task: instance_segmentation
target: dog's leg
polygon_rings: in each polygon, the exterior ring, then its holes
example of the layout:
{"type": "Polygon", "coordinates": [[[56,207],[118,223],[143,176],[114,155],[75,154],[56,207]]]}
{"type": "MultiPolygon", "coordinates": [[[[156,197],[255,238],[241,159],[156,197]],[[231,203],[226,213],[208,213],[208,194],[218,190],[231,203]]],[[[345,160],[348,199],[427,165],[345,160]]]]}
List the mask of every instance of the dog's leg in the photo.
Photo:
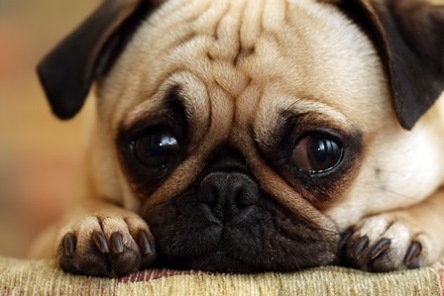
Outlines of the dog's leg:
{"type": "Polygon", "coordinates": [[[421,203],[406,209],[366,217],[344,234],[341,250],[344,264],[364,270],[381,271],[399,270],[430,265],[442,255],[444,247],[444,188],[441,188],[426,200],[421,203]]]}
{"type": "Polygon", "coordinates": [[[49,232],[46,239],[47,243],[56,245],[52,248],[39,247],[43,250],[52,249],[63,269],[69,272],[89,275],[114,277],[132,272],[147,267],[155,259],[155,246],[153,237],[146,222],[137,214],[104,201],[95,201],[87,203],[68,214],[57,227],[49,232]]]}

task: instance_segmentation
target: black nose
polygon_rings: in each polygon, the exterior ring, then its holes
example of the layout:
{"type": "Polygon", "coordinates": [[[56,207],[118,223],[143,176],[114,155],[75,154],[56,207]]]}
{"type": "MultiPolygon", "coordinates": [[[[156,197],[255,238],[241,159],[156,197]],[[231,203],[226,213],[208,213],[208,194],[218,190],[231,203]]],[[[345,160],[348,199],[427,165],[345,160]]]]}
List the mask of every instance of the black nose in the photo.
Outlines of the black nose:
{"type": "Polygon", "coordinates": [[[254,179],[245,173],[237,172],[219,172],[209,173],[201,182],[198,191],[198,198],[202,203],[202,207],[205,215],[210,221],[215,220],[219,222],[229,222],[234,223],[242,221],[247,218],[252,211],[259,198],[259,189],[257,184],[254,179]]]}

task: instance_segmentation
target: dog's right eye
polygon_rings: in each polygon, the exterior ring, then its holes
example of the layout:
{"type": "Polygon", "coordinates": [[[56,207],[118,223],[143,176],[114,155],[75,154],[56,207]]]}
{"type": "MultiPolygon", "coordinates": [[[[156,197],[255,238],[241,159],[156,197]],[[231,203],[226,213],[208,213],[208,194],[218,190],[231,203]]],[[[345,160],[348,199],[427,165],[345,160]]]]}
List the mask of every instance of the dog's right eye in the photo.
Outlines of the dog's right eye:
{"type": "Polygon", "coordinates": [[[167,169],[176,161],[180,146],[179,142],[174,133],[166,128],[155,128],[143,134],[134,140],[131,144],[132,151],[137,161],[145,167],[167,169]]]}
{"type": "Polygon", "coordinates": [[[292,157],[292,161],[300,171],[305,172],[317,173],[329,170],[338,165],[342,158],[344,150],[342,146],[339,142],[324,136],[318,135],[308,135],[299,141],[293,151],[292,157]]]}

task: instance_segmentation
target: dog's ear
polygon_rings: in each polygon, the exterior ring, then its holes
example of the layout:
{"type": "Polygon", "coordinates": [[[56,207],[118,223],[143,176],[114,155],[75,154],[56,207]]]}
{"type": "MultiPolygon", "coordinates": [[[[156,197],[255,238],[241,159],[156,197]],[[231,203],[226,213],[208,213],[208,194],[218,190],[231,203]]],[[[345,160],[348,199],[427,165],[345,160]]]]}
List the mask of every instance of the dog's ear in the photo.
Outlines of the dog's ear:
{"type": "Polygon", "coordinates": [[[105,73],[110,68],[129,40],[140,23],[156,5],[154,1],[144,0],[104,0],[102,4],[73,32],[68,36],[57,46],[39,63],[37,70],[40,81],[44,89],[54,114],[62,119],[68,119],[74,116],[82,107],[94,80],[105,73]]]}
{"type": "Polygon", "coordinates": [[[377,49],[385,68],[392,93],[394,107],[400,124],[406,129],[411,129],[420,118],[437,100],[444,89],[444,5],[434,5],[424,0],[344,0],[336,2],[343,11],[359,25],[367,33],[377,49]]]}

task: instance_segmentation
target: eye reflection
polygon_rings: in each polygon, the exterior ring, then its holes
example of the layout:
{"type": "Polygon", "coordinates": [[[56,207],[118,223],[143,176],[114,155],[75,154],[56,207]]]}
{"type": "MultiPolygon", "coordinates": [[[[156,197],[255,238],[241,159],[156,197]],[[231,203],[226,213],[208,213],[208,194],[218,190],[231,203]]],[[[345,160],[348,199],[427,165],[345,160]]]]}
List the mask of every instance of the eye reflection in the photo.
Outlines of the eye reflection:
{"type": "Polygon", "coordinates": [[[291,161],[301,172],[321,172],[333,168],[342,160],[343,148],[340,143],[325,136],[319,135],[308,135],[303,138],[296,144],[291,157],[291,161]]]}
{"type": "Polygon", "coordinates": [[[132,142],[133,152],[137,160],[143,165],[147,167],[153,167],[166,166],[172,162],[175,159],[180,148],[179,142],[172,132],[164,128],[157,128],[142,135],[132,142]]]}

